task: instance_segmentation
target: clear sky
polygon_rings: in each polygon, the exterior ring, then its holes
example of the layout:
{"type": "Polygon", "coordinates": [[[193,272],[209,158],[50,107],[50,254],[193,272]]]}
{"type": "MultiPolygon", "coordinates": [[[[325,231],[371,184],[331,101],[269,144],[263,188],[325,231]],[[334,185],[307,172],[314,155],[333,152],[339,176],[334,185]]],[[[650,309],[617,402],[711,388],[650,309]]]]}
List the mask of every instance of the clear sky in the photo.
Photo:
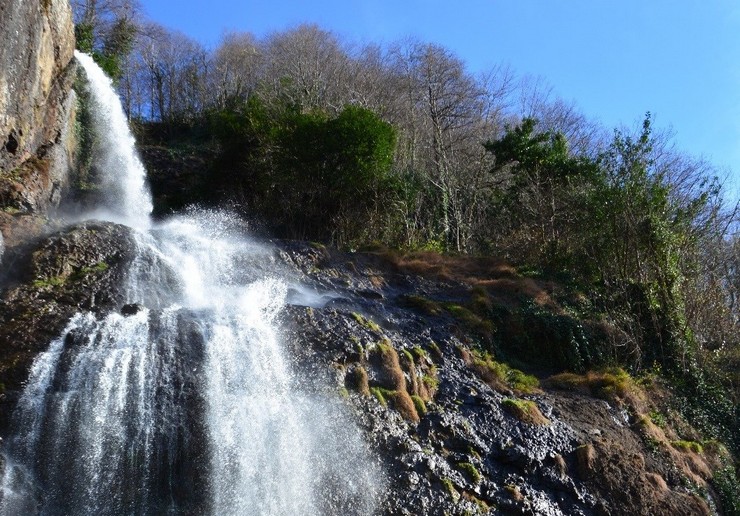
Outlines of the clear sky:
{"type": "Polygon", "coordinates": [[[673,129],[678,147],[696,156],[703,156],[732,176],[733,190],[740,188],[740,0],[325,0],[312,2],[297,0],[140,0],[146,15],[154,21],[188,35],[213,48],[224,31],[248,31],[261,36],[305,22],[316,23],[350,41],[389,43],[410,35],[448,47],[467,63],[471,72],[482,71],[502,62],[510,65],[515,73],[543,76],[559,97],[575,102],[584,113],[610,127],[635,124],[648,110],[654,114],[657,127],[673,129]]]}

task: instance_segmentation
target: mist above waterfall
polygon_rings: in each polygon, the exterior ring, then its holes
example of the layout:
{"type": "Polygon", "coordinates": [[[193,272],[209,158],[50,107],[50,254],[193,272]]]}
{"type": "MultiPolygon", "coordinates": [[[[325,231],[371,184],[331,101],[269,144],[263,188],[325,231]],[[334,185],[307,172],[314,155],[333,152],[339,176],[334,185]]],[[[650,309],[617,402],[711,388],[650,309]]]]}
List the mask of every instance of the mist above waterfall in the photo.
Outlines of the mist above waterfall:
{"type": "Polygon", "coordinates": [[[12,420],[13,433],[5,444],[6,466],[0,493],[0,514],[216,514],[220,515],[367,514],[375,509],[384,482],[350,414],[337,394],[295,370],[285,352],[279,317],[290,291],[316,301],[322,296],[292,282],[270,249],[235,231],[226,213],[198,211],[154,225],[149,220],[152,204],[145,182],[145,172],[135,153],[134,141],[111,83],[88,55],[76,54],[88,77],[92,97],[98,161],[105,205],[92,215],[131,226],[137,248],[123,288],[126,304],[122,312],[99,315],[83,312],[74,316],[62,334],[36,360],[12,420]]]}

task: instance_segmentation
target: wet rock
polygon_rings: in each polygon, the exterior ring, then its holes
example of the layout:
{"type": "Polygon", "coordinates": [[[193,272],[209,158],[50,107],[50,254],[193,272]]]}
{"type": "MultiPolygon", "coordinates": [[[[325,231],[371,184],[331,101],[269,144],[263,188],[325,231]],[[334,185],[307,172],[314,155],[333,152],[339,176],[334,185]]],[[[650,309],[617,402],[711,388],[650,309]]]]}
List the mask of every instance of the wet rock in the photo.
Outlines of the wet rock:
{"type": "Polygon", "coordinates": [[[136,304],[125,304],[121,309],[121,314],[125,316],[129,316],[137,314],[142,308],[140,305],[136,304]]]}
{"type": "Polygon", "coordinates": [[[7,412],[18,394],[35,355],[46,349],[52,339],[58,337],[72,316],[81,311],[106,313],[123,305],[125,294],[121,288],[135,244],[130,229],[113,223],[85,222],[47,237],[16,251],[8,258],[3,288],[0,292],[0,377],[5,385],[5,394],[0,401],[0,432],[9,419],[7,412]]]}

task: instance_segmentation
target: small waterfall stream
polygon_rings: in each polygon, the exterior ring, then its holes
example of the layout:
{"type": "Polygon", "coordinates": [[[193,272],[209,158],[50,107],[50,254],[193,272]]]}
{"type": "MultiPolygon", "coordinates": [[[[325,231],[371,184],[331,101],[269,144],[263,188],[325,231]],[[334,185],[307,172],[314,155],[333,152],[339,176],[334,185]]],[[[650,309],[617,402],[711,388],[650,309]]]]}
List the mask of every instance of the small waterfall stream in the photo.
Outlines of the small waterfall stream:
{"type": "Polygon", "coordinates": [[[13,417],[14,434],[4,442],[5,472],[0,488],[0,515],[38,514],[51,515],[191,514],[254,515],[370,514],[374,510],[382,480],[356,428],[338,401],[316,389],[303,389],[305,383],[284,354],[277,318],[285,304],[289,281],[274,261],[273,253],[233,230],[228,214],[199,211],[155,225],[148,219],[153,205],[145,183],[145,171],[134,150],[134,142],[110,82],[88,55],[76,54],[88,77],[99,143],[97,153],[107,200],[105,210],[94,215],[134,227],[137,250],[125,285],[126,311],[100,316],[81,312],[35,361],[13,417]]]}

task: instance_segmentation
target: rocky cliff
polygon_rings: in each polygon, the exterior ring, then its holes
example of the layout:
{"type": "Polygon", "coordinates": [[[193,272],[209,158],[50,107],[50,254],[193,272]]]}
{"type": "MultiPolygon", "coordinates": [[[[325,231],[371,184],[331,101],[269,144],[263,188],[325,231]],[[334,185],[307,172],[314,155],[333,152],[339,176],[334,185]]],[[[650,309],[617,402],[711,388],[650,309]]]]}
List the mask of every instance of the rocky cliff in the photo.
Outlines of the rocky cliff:
{"type": "Polygon", "coordinates": [[[68,0],[5,0],[0,5],[0,32],[2,39],[0,46],[0,166],[0,232],[6,246],[11,246],[39,229],[48,210],[58,204],[68,176],[70,160],[74,152],[73,124],[74,116],[74,95],[71,89],[74,73],[73,59],[74,35],[71,12],[68,0]]]}
{"type": "MultiPolygon", "coordinates": [[[[266,259],[278,264],[288,277],[318,294],[312,303],[299,291],[289,295],[290,304],[282,311],[283,344],[288,347],[296,373],[304,379],[302,388],[343,403],[363,430],[364,439],[385,473],[379,515],[433,514],[664,515],[703,515],[717,512],[710,478],[728,454],[720,445],[704,441],[659,399],[667,394],[658,378],[633,379],[618,369],[587,374],[531,375],[497,361],[484,350],[490,335],[505,332],[505,318],[493,324],[477,316],[477,305],[522,314],[522,308],[534,303],[549,314],[558,313],[557,286],[523,277],[506,265],[468,259],[431,263],[431,255],[399,257],[388,253],[342,253],[312,244],[276,241],[266,259]]],[[[0,376],[5,383],[0,399],[0,421],[6,422],[35,355],[44,350],[52,339],[62,335],[66,346],[75,347],[75,334],[62,334],[70,316],[77,311],[136,313],[137,307],[125,304],[121,289],[130,266],[134,246],[130,229],[111,223],[84,223],[37,241],[14,266],[13,281],[0,294],[0,376]]],[[[555,333],[542,335],[554,353],[558,345],[555,333]]],[[[536,325],[534,315],[515,324],[536,325]]],[[[193,374],[203,374],[205,368],[192,367],[193,374]]],[[[9,430],[0,425],[0,437],[9,430]]]]}

